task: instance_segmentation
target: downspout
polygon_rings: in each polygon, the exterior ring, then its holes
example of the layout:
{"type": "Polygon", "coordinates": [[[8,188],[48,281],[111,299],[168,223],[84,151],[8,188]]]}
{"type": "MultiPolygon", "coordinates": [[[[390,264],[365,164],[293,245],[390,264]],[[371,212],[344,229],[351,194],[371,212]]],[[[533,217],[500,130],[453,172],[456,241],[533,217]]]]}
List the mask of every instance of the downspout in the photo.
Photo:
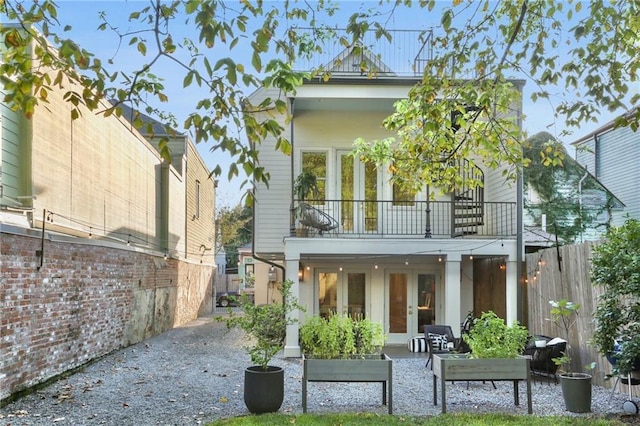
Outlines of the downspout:
{"type": "Polygon", "coordinates": [[[278,268],[282,271],[283,275],[283,280],[287,271],[284,266],[262,257],[255,252],[255,239],[256,231],[255,233],[256,217],[255,210],[256,198],[254,192],[254,197],[252,211],[252,220],[253,232],[251,252],[252,257],[257,260],[268,264],[273,267],[278,268]]]}

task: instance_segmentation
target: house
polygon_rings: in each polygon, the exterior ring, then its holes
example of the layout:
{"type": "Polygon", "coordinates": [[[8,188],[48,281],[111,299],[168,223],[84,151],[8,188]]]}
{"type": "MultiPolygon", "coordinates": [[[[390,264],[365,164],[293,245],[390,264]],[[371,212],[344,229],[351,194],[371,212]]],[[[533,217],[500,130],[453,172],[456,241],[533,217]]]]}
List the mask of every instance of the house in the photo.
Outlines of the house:
{"type": "Polygon", "coordinates": [[[541,131],[528,139],[523,155],[532,161],[523,171],[524,196],[524,220],[525,232],[530,231],[525,237],[525,246],[545,247],[545,237],[549,246],[560,243],[567,244],[575,242],[594,241],[600,239],[610,227],[614,216],[624,208],[624,204],[595,177],[572,157],[566,155],[562,165],[545,165],[541,160],[540,152],[551,143],[564,153],[564,147],[549,134],[541,131]],[[545,235],[548,230],[558,235],[545,235]]]}
{"type": "MultiPolygon", "coordinates": [[[[637,148],[640,137],[630,126],[619,127],[615,124],[626,116],[622,116],[607,123],[594,131],[587,134],[572,142],[576,150],[575,156],[577,161],[591,174],[618,198],[627,207],[614,213],[612,220],[612,225],[619,226],[623,224],[627,216],[634,218],[640,218],[640,194],[637,189],[640,182],[640,170],[638,166],[640,159],[640,152],[637,148]]],[[[628,115],[636,114],[637,110],[634,108],[628,115]]]]}
{"type": "MultiPolygon", "coordinates": [[[[292,291],[307,309],[307,315],[325,315],[332,313],[363,315],[383,324],[388,344],[405,344],[409,338],[422,333],[425,324],[450,324],[459,336],[460,324],[469,311],[493,310],[502,314],[509,323],[520,318],[520,292],[519,267],[523,251],[519,184],[505,182],[500,170],[475,170],[484,186],[463,195],[446,194],[430,201],[427,186],[410,198],[393,188],[388,170],[360,160],[351,155],[355,138],[380,139],[387,136],[380,123],[394,111],[394,102],[407,96],[409,89],[421,79],[413,67],[395,67],[384,56],[370,55],[360,49],[348,49],[323,61],[333,78],[308,80],[294,94],[282,95],[277,90],[259,89],[249,98],[254,105],[266,98],[287,97],[289,122],[283,114],[279,118],[292,147],[292,156],[286,156],[274,149],[275,140],[265,139],[260,148],[260,162],[270,173],[270,186],[258,184],[255,191],[255,255],[269,262],[279,279],[291,279],[294,283],[292,291]],[[319,192],[312,200],[299,200],[292,189],[296,176],[310,170],[317,176],[319,192]],[[375,72],[362,72],[363,62],[375,72]]],[[[300,356],[297,326],[288,327],[285,352],[286,356],[300,356]]],[[[419,64],[423,49],[416,36],[415,42],[395,49],[411,57],[411,64],[419,64]]],[[[270,280],[265,273],[255,273],[256,295],[270,280]]],[[[522,105],[514,105],[514,114],[519,117],[522,105]]],[[[522,81],[514,84],[521,90],[522,81]]]]}
{"type": "MultiPolygon", "coordinates": [[[[104,116],[80,107],[81,115],[72,120],[72,106],[65,98],[65,90],[83,90],[71,82],[51,86],[47,103],[40,104],[31,118],[5,104],[6,76],[0,77],[0,267],[2,278],[2,310],[0,354],[3,364],[0,374],[0,401],[109,353],[190,321],[212,310],[212,278],[215,272],[214,253],[215,234],[214,215],[215,183],[209,177],[209,171],[187,136],[171,132],[166,135],[173,154],[171,164],[162,158],[158,149],[162,132],[144,135],[122,116],[104,116]]],[[[112,106],[104,100],[97,108],[101,112],[112,106]]]]}

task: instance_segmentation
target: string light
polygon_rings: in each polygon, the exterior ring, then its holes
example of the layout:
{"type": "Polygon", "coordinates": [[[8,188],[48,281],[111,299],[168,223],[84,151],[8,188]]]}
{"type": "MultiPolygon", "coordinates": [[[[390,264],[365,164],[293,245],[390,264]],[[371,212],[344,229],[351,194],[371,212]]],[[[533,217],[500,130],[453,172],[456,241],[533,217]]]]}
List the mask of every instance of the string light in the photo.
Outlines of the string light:
{"type": "Polygon", "coordinates": [[[406,267],[407,265],[408,267],[409,263],[408,258],[407,260],[406,258],[404,263],[406,267]]]}
{"type": "Polygon", "coordinates": [[[339,267],[339,271],[342,272],[343,271],[343,267],[341,264],[339,267]]]}
{"type": "Polygon", "coordinates": [[[374,265],[374,269],[378,270],[376,269],[378,269],[378,265],[376,262],[374,265]]]}

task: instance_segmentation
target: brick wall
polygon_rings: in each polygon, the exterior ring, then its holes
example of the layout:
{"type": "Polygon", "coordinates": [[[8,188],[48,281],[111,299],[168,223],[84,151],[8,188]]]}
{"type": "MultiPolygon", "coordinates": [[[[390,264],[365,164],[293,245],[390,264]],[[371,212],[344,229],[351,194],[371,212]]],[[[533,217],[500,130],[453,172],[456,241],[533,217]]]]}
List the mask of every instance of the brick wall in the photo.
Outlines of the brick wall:
{"type": "Polygon", "coordinates": [[[196,318],[200,314],[211,312],[213,268],[209,265],[191,264],[125,247],[90,241],[48,236],[44,242],[44,264],[38,271],[40,261],[36,253],[41,244],[39,236],[4,233],[0,234],[0,371],[0,402],[8,400],[11,395],[29,388],[105,354],[140,341],[196,318]]]}

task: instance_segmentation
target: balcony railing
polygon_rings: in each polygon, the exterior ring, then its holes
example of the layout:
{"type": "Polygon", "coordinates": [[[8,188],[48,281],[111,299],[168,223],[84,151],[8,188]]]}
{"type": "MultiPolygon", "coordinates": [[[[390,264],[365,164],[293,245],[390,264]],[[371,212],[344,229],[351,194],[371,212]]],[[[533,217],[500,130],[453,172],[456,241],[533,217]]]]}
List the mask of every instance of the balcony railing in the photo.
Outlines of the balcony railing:
{"type": "Polygon", "coordinates": [[[422,74],[428,61],[432,59],[433,54],[432,39],[433,35],[432,30],[387,30],[388,37],[381,36],[372,30],[364,32],[359,40],[354,43],[350,34],[344,29],[319,27],[315,28],[297,28],[299,56],[294,69],[307,71],[321,69],[325,71],[331,71],[333,75],[367,75],[373,73],[379,76],[418,76],[422,74]],[[320,50],[312,49],[308,52],[304,52],[303,46],[319,46],[320,50]]]}
{"type": "Polygon", "coordinates": [[[517,231],[517,207],[515,202],[498,202],[420,201],[404,202],[365,200],[307,200],[300,202],[296,200],[291,210],[291,236],[306,237],[327,236],[368,238],[515,238],[517,231]]]}

